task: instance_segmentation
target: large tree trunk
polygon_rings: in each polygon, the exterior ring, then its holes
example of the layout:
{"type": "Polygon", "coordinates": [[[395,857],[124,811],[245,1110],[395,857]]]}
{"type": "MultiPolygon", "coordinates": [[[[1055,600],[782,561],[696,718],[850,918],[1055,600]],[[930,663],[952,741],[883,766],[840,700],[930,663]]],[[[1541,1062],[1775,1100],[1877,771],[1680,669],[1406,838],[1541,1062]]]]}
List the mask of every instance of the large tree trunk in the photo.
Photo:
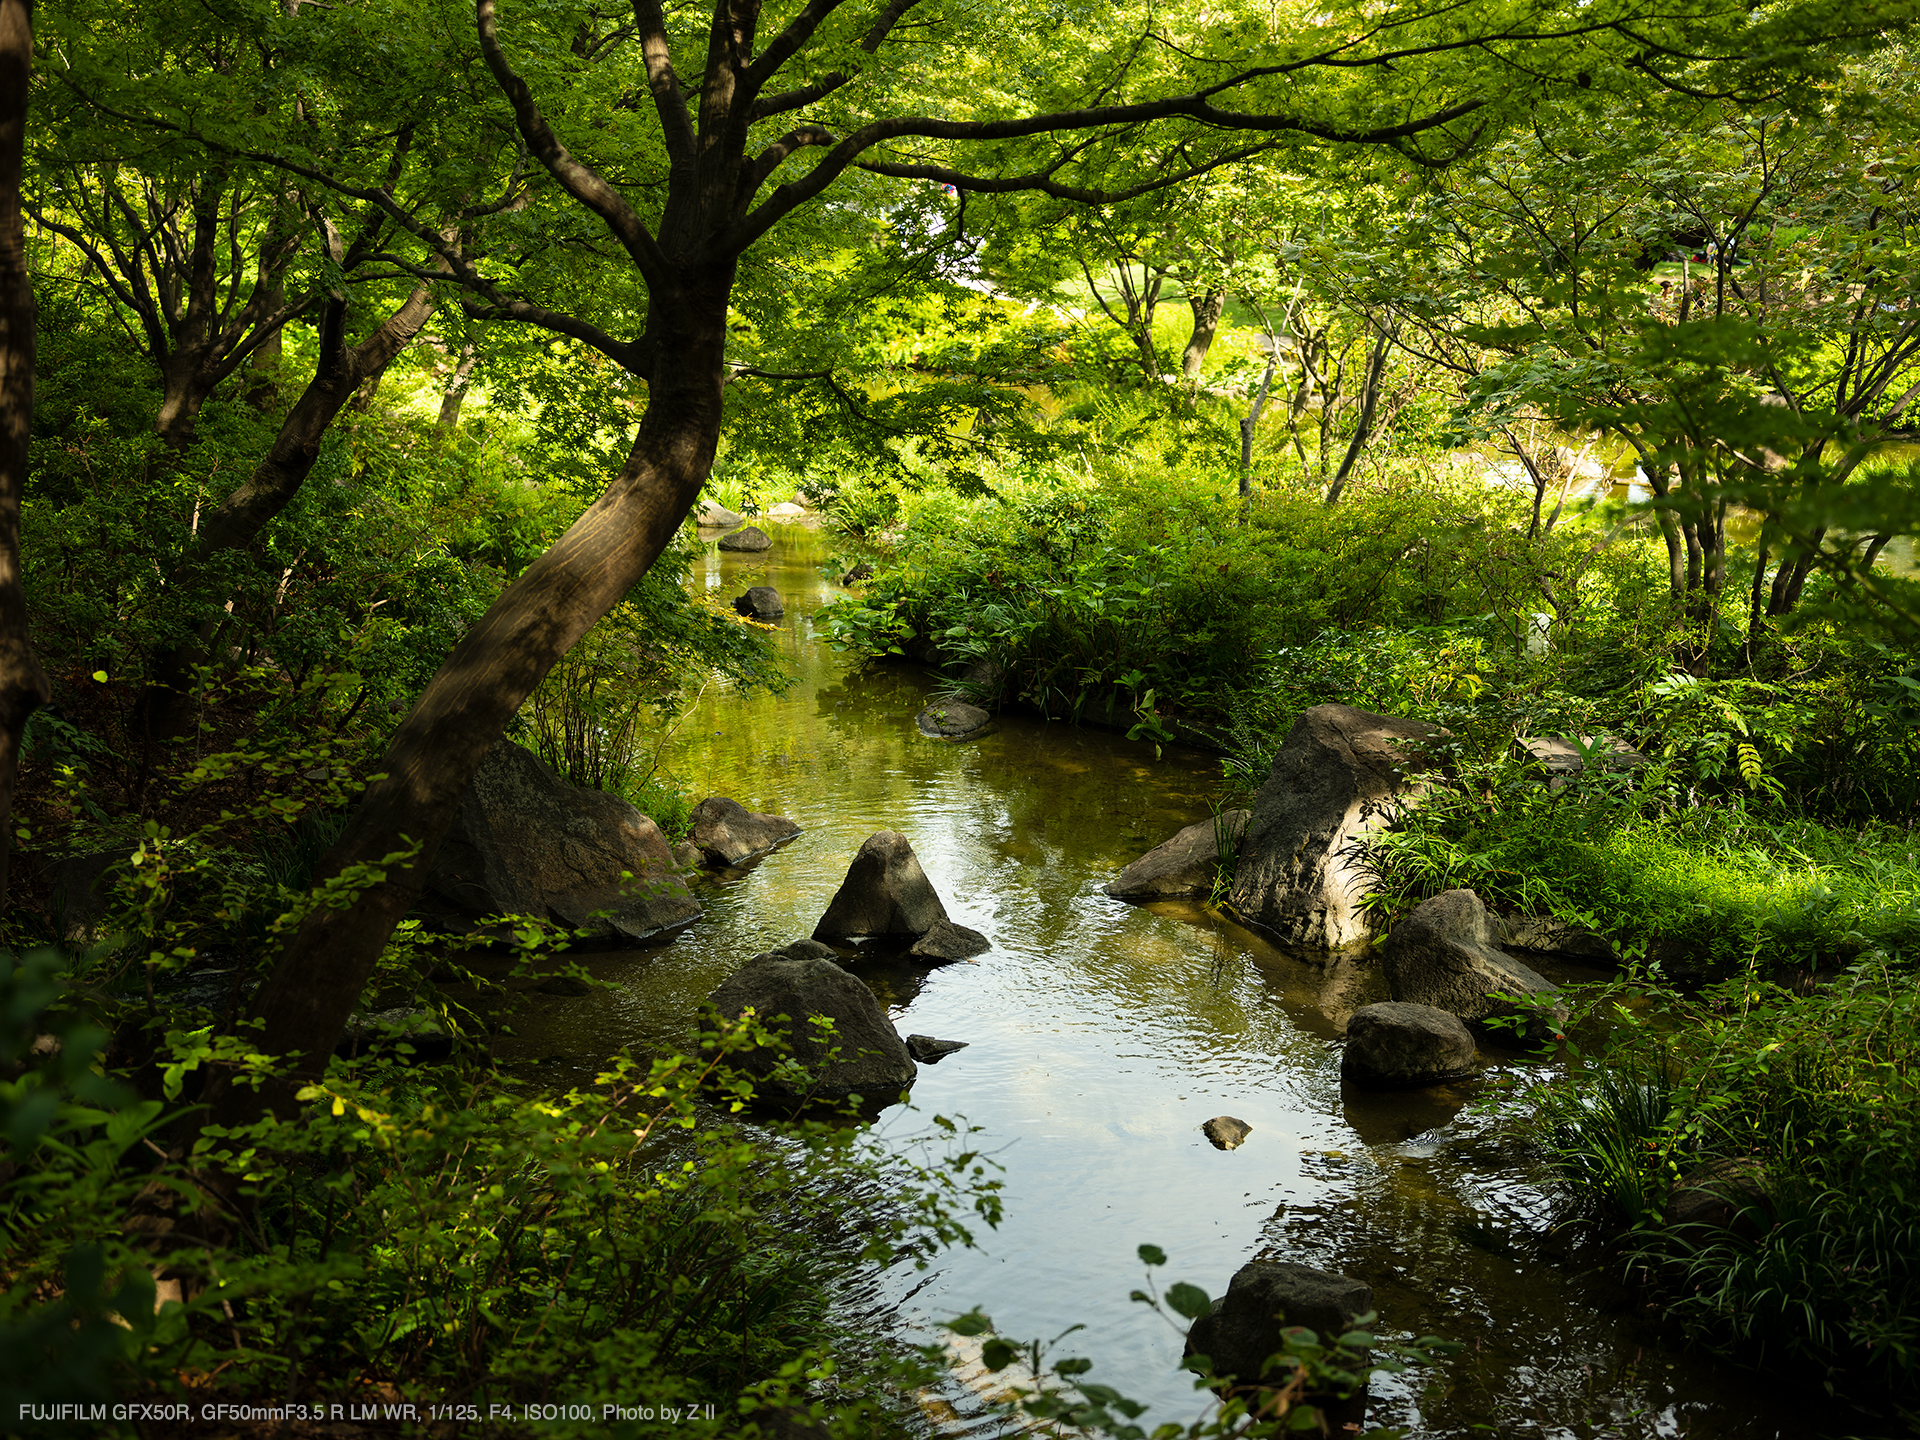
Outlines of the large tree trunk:
{"type": "Polygon", "coordinates": [[[437,420],[438,427],[446,431],[457,431],[462,408],[470,386],[472,373],[478,360],[478,347],[470,342],[462,346],[457,363],[445,392],[437,420]]]}
{"type": "MultiPolygon", "coordinates": [[[[190,585],[215,556],[251,545],[275,516],[293,499],[313,467],[326,430],[363,381],[378,374],[416,336],[434,310],[431,294],[425,284],[417,286],[394,314],[358,346],[346,347],[343,331],[348,303],[343,295],[331,296],[321,322],[321,350],[314,377],[284,420],[269,451],[249,478],[202,521],[193,550],[172,583],[190,585]]],[[[149,738],[160,739],[179,730],[190,692],[193,668],[202,662],[216,621],[202,621],[191,639],[158,655],[151,666],[149,684],[138,706],[139,729],[149,738]]]]}
{"type": "Polygon", "coordinates": [[[0,0],[0,907],[6,902],[12,829],[10,821],[21,739],[30,714],[49,698],[49,686],[30,644],[18,549],[20,506],[27,470],[34,395],[35,303],[27,265],[21,189],[25,128],[33,38],[31,0],[0,0]]]}
{"type": "MultiPolygon", "coordinates": [[[[648,406],[627,462],[609,489],[499,599],[457,645],[393,737],[377,769],[386,776],[366,791],[344,835],[318,867],[322,881],[343,875],[364,887],[350,906],[315,909],[288,943],[256,1002],[261,1050],[279,1056],[299,1055],[291,1083],[266,1099],[285,1113],[298,1083],[321,1072],[394,926],[417,901],[467,782],[490,746],[551,666],[644,575],[670,542],[694,503],[716,455],[722,412],[725,322],[734,266],[729,262],[669,295],[655,294],[649,313],[649,349],[655,356],[648,406]]],[[[215,1118],[243,1119],[259,1105],[252,1095],[236,1088],[219,1097],[215,1118]]]]}

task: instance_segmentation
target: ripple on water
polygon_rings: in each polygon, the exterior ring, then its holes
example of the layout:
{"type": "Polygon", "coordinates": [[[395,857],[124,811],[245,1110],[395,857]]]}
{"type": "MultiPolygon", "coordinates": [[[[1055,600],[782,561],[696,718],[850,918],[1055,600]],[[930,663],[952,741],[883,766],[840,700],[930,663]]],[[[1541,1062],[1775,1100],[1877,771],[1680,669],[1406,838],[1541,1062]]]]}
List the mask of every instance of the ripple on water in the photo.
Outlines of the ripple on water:
{"type": "MultiPolygon", "coordinates": [[[[1153,1405],[1151,1420],[1192,1419],[1201,1405],[1177,1369],[1182,1335],[1126,1296],[1143,1282],[1135,1247],[1151,1241],[1172,1257],[1160,1280],[1188,1279],[1217,1294],[1244,1261],[1261,1252],[1351,1273],[1372,1283],[1390,1333],[1447,1335],[1470,1348],[1437,1374],[1381,1378],[1373,1418],[1430,1436],[1757,1437],[1822,1434],[1824,1415],[1783,1405],[1773,1383],[1668,1349],[1595,1256],[1557,1249],[1525,1145],[1473,1111],[1471,1086],[1381,1096],[1342,1088],[1337,1043],[1347,1014],[1383,993],[1371,970],[1307,965],[1196,903],[1118,904],[1098,888],[1139,852],[1206,814],[1218,769],[1209,757],[1173,749],[1161,759],[1116,735],[1007,715],[981,740],[950,745],[921,738],[910,723],[931,690],[927,676],[901,668],[852,669],[816,637],[811,615],[839,591],[819,576],[823,537],[780,526],[770,561],[711,556],[700,581],[721,592],[772,582],[788,605],[781,638],[800,678],[786,696],[744,699],[716,688],[704,697],[668,767],[697,789],[797,819],[804,833],[760,863],[703,887],[704,920],[661,947],[589,960],[615,991],[539,1007],[520,1020],[522,1056],[572,1055],[585,1072],[622,1045],[652,1051],[676,1044],[701,999],[746,957],[810,932],[863,838],[879,828],[904,830],[954,917],[996,941],[979,963],[932,968],[874,963],[868,973],[902,1029],[970,1042],[970,1048],[920,1072],[912,1111],[891,1112],[881,1130],[903,1145],[936,1113],[966,1117],[1004,1170],[1006,1222],[975,1249],[949,1253],[908,1308],[931,1321],[981,1304],[1010,1337],[1049,1337],[1084,1322],[1068,1348],[1096,1360],[1094,1375],[1153,1405]],[[1240,1149],[1216,1152],[1198,1126],[1224,1112],[1254,1127],[1240,1149]]],[[[900,1295],[927,1277],[893,1280],[900,1295]]]]}

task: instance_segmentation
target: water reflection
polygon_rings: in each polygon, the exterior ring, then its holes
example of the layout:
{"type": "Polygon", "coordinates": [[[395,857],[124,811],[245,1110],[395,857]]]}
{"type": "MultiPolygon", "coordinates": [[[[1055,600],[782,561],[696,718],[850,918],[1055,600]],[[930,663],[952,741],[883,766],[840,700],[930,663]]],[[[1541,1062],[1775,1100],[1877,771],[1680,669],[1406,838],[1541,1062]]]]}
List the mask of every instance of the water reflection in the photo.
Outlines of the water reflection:
{"type": "Polygon", "coordinates": [[[914,1113],[890,1113],[886,1134],[919,1134],[929,1113],[967,1116],[1005,1171],[1006,1223],[972,1250],[949,1254],[908,1310],[933,1320],[981,1304],[1011,1337],[1051,1336],[1084,1322],[1072,1345],[1096,1361],[1092,1375],[1154,1405],[1148,1421],[1191,1420],[1203,1407],[1177,1369],[1182,1334],[1125,1297],[1142,1282],[1135,1247],[1154,1242],[1172,1257],[1163,1279],[1189,1279],[1215,1293],[1257,1251],[1349,1272],[1373,1284],[1389,1331],[1450,1335],[1471,1348],[1441,1375],[1380,1381],[1373,1419],[1437,1436],[1804,1436],[1825,1429],[1738,1373],[1671,1352],[1610,1278],[1606,1257],[1567,1250],[1553,1231],[1524,1137],[1502,1133],[1473,1107],[1472,1086],[1386,1095],[1351,1092],[1338,1076],[1339,1035],[1354,1007],[1384,996],[1374,970],[1312,965],[1194,903],[1134,907],[1107,900],[1098,888],[1138,852],[1206,814],[1218,771],[1210,757],[1171,749],[1162,759],[1121,737],[1009,715],[981,740],[951,745],[922,738],[911,724],[933,682],[912,669],[851,669],[816,637],[813,615],[838,589],[819,575],[823,538],[774,526],[775,550],[764,560],[712,555],[699,582],[732,598],[752,583],[773,583],[788,606],[780,638],[801,679],[785,697],[747,699],[715,688],[688,722],[669,764],[698,789],[793,818],[807,828],[779,852],[702,885],[706,918],[666,946],[588,961],[615,991],[528,1005],[513,1052],[553,1075],[584,1074],[621,1046],[653,1051],[676,1043],[702,998],[746,958],[811,932],[863,838],[880,828],[906,831],[953,917],[995,941],[979,962],[928,967],[877,954],[857,962],[902,1030],[969,1042],[969,1048],[919,1072],[914,1113]],[[1214,1150],[1198,1127],[1224,1113],[1253,1126],[1238,1150],[1214,1150]]]}

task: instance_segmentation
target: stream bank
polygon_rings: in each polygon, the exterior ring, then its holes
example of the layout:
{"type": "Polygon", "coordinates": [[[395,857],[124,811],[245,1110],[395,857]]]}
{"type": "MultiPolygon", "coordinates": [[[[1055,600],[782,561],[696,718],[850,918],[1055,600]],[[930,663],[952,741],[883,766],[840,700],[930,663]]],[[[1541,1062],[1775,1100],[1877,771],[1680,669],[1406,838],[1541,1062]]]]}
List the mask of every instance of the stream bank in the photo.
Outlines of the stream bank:
{"type": "MultiPolygon", "coordinates": [[[[658,1050],[678,1040],[704,996],[750,956],[810,933],[862,840],[878,829],[904,830],[955,920],[996,942],[977,964],[863,970],[900,1029],[970,1042],[968,1049],[919,1071],[911,1112],[890,1112],[882,1131],[908,1137],[933,1113],[965,1117],[1004,1169],[1006,1221],[974,1250],[947,1253],[906,1313],[933,1322],[980,1304],[1009,1338],[1048,1337],[1084,1323],[1067,1347],[1096,1361],[1091,1376],[1152,1405],[1146,1423],[1191,1420],[1203,1406],[1177,1367],[1182,1335],[1125,1297],[1142,1282],[1136,1247],[1151,1242],[1170,1254],[1163,1278],[1190,1280],[1214,1294],[1256,1252],[1349,1273],[1372,1284],[1388,1334],[1439,1334],[1469,1347],[1434,1376],[1381,1377],[1371,1420],[1424,1435],[1777,1437],[1864,1431],[1866,1422],[1784,1402],[1746,1372],[1673,1347],[1597,1254],[1570,1250],[1550,1232],[1552,1213],[1523,1140],[1469,1110],[1472,1086],[1377,1094],[1342,1087],[1339,1036],[1351,1010],[1386,995],[1375,971],[1311,964],[1192,901],[1129,906],[1099,892],[1128,861],[1206,813],[1218,787],[1218,759],[1012,713],[966,744],[924,738],[912,722],[934,691],[930,676],[902,667],[860,667],[827,647],[814,617],[840,589],[818,573],[831,542],[796,526],[773,526],[774,550],[758,557],[713,553],[695,579],[726,598],[771,583],[786,603],[779,638],[799,681],[781,698],[705,694],[667,763],[697,795],[718,793],[801,822],[803,834],[767,858],[702,885],[703,919],[660,947],[585,957],[588,969],[617,988],[585,997],[532,996],[501,1053],[563,1083],[588,1076],[615,1049],[658,1050]],[[1198,1127],[1220,1113],[1252,1125],[1244,1145],[1216,1151],[1198,1127]]],[[[901,1296],[927,1277],[892,1276],[901,1296]]],[[[1551,979],[1596,978],[1563,966],[1551,979]]]]}

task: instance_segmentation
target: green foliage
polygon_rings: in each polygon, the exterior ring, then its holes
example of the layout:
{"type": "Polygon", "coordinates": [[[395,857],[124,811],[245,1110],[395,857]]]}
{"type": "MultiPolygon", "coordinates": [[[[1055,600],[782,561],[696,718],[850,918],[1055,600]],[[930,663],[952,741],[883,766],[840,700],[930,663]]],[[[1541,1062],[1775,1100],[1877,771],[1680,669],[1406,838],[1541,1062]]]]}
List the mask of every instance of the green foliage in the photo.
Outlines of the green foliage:
{"type": "Polygon", "coordinates": [[[1638,976],[1584,994],[1585,1028],[1606,1021],[1604,1049],[1532,1091],[1521,1104],[1547,1125],[1547,1154],[1574,1204],[1610,1228],[1621,1228],[1627,1267],[1649,1281],[1668,1313],[1695,1334],[1757,1360],[1805,1367],[1833,1378],[1863,1375],[1894,1390],[1910,1388],[1920,1370],[1920,1278],[1913,1245],[1920,1234],[1920,978],[1875,953],[1808,995],[1745,976],[1689,997],[1638,976]],[[1702,1185],[1727,1198],[1730,1219],[1676,1224],[1666,1207],[1676,1189],[1702,1185]]]}

